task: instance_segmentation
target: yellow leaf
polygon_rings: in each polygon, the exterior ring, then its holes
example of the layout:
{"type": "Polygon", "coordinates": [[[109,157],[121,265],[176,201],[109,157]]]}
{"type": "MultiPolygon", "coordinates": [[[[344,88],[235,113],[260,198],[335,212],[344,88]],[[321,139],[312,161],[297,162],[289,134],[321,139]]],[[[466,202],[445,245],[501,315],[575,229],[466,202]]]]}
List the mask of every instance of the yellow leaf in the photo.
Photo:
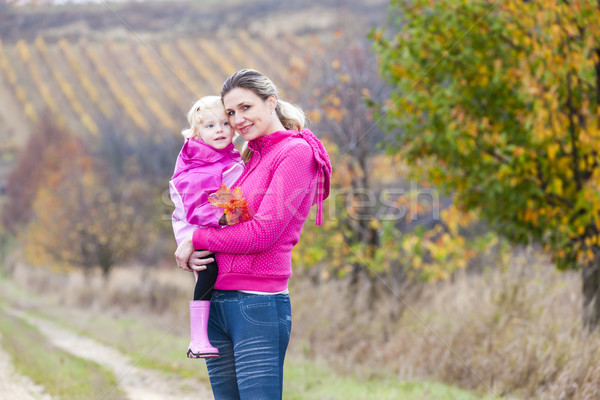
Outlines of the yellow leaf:
{"type": "Polygon", "coordinates": [[[558,178],[554,178],[553,183],[553,191],[559,196],[563,194],[563,184],[562,180],[558,178]]]}
{"type": "Polygon", "coordinates": [[[559,148],[559,146],[557,143],[553,143],[548,146],[548,157],[550,160],[554,160],[557,152],[558,152],[559,148]]]}

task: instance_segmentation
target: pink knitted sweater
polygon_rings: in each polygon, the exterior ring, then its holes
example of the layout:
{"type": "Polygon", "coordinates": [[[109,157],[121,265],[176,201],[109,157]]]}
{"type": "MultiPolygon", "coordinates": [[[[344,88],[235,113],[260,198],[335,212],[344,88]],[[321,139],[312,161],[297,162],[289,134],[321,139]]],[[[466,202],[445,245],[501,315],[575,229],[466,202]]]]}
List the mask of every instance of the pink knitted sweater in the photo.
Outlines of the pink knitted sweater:
{"type": "Polygon", "coordinates": [[[322,203],[329,195],[331,171],[329,156],[321,143],[308,129],[301,131],[279,131],[252,141],[248,145],[255,152],[234,187],[239,185],[248,204],[251,220],[224,228],[196,229],[193,235],[193,243],[196,249],[207,249],[215,253],[219,271],[215,288],[223,290],[246,290],[270,292],[278,292],[286,289],[288,280],[291,275],[291,250],[298,241],[303,224],[307,218],[312,205],[317,203],[317,225],[322,222],[322,203]]]}

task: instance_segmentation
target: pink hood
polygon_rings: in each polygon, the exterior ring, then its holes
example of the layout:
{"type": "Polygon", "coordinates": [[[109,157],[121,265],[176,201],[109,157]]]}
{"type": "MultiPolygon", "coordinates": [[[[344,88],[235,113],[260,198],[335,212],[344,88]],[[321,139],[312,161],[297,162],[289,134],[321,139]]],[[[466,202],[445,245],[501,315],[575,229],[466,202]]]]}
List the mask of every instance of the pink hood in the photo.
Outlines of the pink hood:
{"type": "Polygon", "coordinates": [[[332,169],[329,156],[323,145],[317,137],[308,129],[304,129],[299,132],[294,130],[282,131],[277,132],[256,140],[250,141],[248,145],[251,150],[258,151],[263,147],[261,144],[263,140],[272,146],[279,142],[287,139],[291,137],[299,137],[303,139],[308,143],[312,150],[314,159],[317,165],[317,179],[315,196],[312,203],[317,205],[316,225],[322,225],[323,201],[328,198],[330,190],[330,184],[332,169]]]}
{"type": "Polygon", "coordinates": [[[322,225],[322,205],[324,200],[328,198],[330,190],[330,185],[332,170],[329,156],[323,145],[310,130],[305,129],[300,132],[292,136],[303,137],[311,147],[313,151],[313,155],[318,167],[317,186],[313,204],[317,203],[316,225],[322,225]]]}

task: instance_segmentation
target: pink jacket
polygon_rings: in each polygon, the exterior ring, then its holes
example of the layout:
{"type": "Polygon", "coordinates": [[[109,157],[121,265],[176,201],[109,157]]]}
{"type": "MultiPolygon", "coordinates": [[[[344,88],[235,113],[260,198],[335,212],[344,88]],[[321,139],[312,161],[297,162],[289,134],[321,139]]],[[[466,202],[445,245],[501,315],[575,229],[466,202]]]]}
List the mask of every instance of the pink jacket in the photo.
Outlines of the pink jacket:
{"type": "Polygon", "coordinates": [[[279,131],[252,141],[248,145],[255,152],[235,186],[240,186],[244,197],[248,203],[251,220],[221,229],[198,229],[193,232],[193,243],[196,249],[206,249],[215,252],[219,271],[215,288],[223,290],[247,290],[271,292],[278,292],[286,289],[288,280],[291,275],[291,250],[298,241],[303,224],[307,218],[312,205],[317,203],[317,225],[322,222],[322,202],[329,196],[331,169],[329,157],[321,142],[307,129],[300,131],[279,131]]]}
{"type": "Polygon", "coordinates": [[[216,192],[222,183],[230,187],[242,173],[244,166],[242,159],[232,144],[222,150],[218,150],[209,145],[197,140],[188,139],[184,144],[177,158],[174,174],[170,183],[170,196],[176,207],[172,218],[174,233],[178,244],[191,232],[201,226],[208,226],[219,227],[219,220],[223,214],[223,209],[210,205],[208,198],[209,194],[216,192]]]}

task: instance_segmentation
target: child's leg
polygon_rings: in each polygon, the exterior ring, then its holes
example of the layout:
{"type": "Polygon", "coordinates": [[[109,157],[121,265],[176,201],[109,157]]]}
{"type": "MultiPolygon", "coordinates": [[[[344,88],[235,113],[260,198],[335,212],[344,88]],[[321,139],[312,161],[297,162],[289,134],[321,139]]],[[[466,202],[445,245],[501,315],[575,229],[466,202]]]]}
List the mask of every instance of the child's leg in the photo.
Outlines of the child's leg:
{"type": "Polygon", "coordinates": [[[213,288],[215,284],[218,272],[218,268],[216,262],[211,262],[213,263],[208,264],[206,269],[197,273],[197,277],[196,284],[194,292],[194,300],[210,300],[212,295],[213,288]]]}
{"type": "Polygon", "coordinates": [[[187,354],[188,358],[207,358],[218,357],[219,353],[218,349],[211,345],[207,335],[207,329],[210,307],[210,301],[217,276],[218,270],[216,261],[206,265],[206,270],[195,272],[196,282],[194,293],[194,300],[190,302],[191,341],[187,354]]]}
{"type": "Polygon", "coordinates": [[[187,358],[206,358],[219,357],[219,350],[211,345],[207,335],[207,330],[211,301],[198,300],[198,301],[189,301],[190,311],[190,326],[191,340],[187,352],[187,358]]]}

